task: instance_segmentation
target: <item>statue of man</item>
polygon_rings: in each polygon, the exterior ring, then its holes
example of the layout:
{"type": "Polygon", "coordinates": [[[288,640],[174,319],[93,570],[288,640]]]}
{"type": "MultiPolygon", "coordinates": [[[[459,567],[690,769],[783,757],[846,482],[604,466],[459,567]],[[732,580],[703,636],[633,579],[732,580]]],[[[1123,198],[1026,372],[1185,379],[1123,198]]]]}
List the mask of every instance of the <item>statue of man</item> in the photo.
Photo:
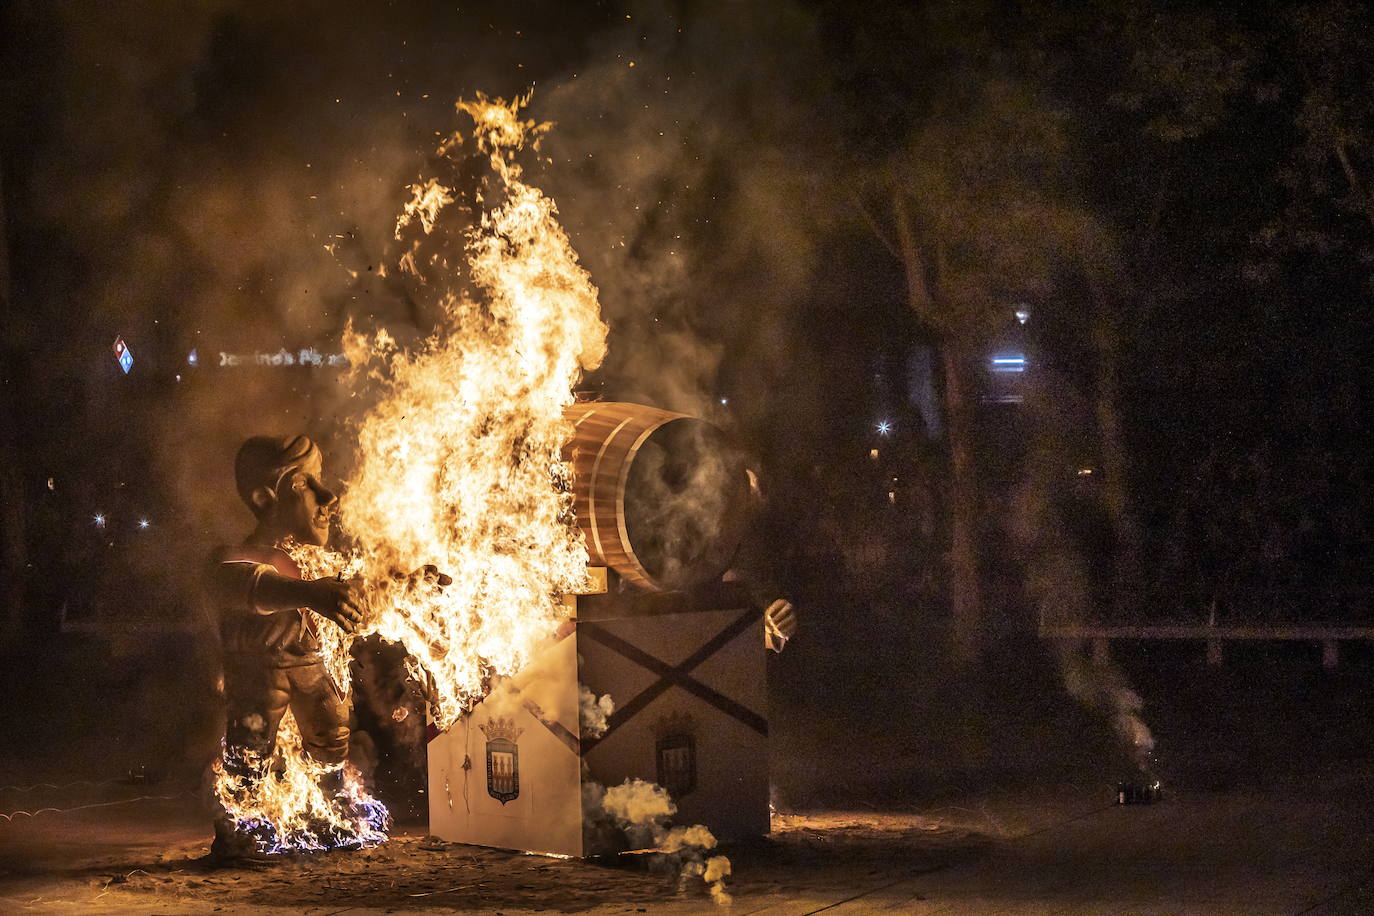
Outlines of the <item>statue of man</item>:
{"type": "MultiPolygon", "coordinates": [[[[334,686],[320,658],[319,626],[334,625],[351,634],[361,621],[361,597],[358,583],[332,578],[305,580],[293,560],[276,545],[288,538],[309,545],[325,545],[338,497],[322,480],[322,456],[319,447],[307,436],[258,437],[247,439],[236,456],[235,473],[238,492],[258,521],[242,546],[216,549],[211,565],[208,590],[218,609],[224,656],[224,683],[227,706],[224,764],[229,773],[251,785],[264,777],[281,718],[289,707],[299,728],[304,750],[317,761],[333,766],[343,763],[349,744],[349,704],[334,686]]],[[[212,856],[222,861],[263,861],[255,841],[222,813],[216,822],[212,856]]]]}

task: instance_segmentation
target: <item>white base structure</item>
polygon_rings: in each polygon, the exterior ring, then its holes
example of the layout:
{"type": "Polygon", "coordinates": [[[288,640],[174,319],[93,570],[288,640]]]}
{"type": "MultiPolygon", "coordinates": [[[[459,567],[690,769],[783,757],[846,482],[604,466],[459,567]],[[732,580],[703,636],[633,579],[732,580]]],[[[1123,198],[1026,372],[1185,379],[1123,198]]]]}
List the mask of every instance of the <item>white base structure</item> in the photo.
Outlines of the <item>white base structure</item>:
{"type": "Polygon", "coordinates": [[[449,841],[559,855],[590,856],[621,851],[623,841],[593,812],[583,813],[584,782],[613,787],[635,777],[667,788],[679,808],[674,823],[706,825],[722,842],[766,834],[769,829],[766,678],[761,616],[738,591],[723,584],[700,594],[579,595],[575,616],[524,672],[502,685],[448,731],[433,738],[428,745],[430,833],[449,841]],[[586,692],[611,696],[616,708],[603,725],[579,713],[584,705],[595,708],[586,692]]]}

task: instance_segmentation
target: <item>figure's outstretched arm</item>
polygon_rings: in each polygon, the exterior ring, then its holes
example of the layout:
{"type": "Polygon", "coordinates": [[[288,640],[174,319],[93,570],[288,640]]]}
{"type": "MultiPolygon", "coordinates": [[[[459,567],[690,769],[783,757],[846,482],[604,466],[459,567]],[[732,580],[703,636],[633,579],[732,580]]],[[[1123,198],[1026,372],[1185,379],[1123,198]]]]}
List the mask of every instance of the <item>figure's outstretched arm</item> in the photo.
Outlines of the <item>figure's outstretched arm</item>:
{"type": "Polygon", "coordinates": [[[231,608],[250,613],[267,615],[286,610],[304,607],[312,610],[351,633],[361,622],[363,604],[360,585],[357,581],[332,578],[308,580],[282,575],[270,565],[248,561],[228,561],[217,564],[212,574],[213,583],[222,600],[231,608]]]}

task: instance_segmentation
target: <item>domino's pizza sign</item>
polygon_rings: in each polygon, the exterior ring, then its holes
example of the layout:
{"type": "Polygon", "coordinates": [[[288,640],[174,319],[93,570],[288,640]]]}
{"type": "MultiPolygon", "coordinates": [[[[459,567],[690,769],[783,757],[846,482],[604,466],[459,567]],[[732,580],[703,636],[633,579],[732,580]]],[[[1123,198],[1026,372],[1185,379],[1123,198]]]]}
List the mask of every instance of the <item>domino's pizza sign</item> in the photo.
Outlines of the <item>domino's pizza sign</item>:
{"type": "Polygon", "coordinates": [[[133,358],[127,344],[123,341],[122,336],[117,336],[113,346],[115,355],[118,362],[125,374],[129,373],[133,364],[133,358]]]}

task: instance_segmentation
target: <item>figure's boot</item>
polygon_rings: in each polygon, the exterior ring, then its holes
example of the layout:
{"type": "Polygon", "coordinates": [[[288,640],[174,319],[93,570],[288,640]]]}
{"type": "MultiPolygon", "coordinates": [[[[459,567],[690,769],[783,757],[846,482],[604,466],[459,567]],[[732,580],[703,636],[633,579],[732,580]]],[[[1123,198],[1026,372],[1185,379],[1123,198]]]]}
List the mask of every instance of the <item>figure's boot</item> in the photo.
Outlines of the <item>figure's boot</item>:
{"type": "Polygon", "coordinates": [[[327,799],[344,801],[345,791],[345,776],[343,766],[327,771],[320,776],[320,785],[323,793],[327,799]]]}
{"type": "Polygon", "coordinates": [[[222,867],[261,867],[274,864],[277,858],[261,850],[254,837],[237,829],[236,825],[228,817],[222,816],[216,819],[214,826],[214,839],[212,843],[209,857],[212,864],[222,867]]]}
{"type": "Polygon", "coordinates": [[[312,820],[310,830],[323,840],[325,846],[331,850],[346,850],[356,848],[358,844],[354,842],[350,831],[341,825],[354,817],[353,806],[346,790],[343,767],[324,772],[319,778],[319,785],[329,807],[329,817],[322,815],[312,820]]]}

